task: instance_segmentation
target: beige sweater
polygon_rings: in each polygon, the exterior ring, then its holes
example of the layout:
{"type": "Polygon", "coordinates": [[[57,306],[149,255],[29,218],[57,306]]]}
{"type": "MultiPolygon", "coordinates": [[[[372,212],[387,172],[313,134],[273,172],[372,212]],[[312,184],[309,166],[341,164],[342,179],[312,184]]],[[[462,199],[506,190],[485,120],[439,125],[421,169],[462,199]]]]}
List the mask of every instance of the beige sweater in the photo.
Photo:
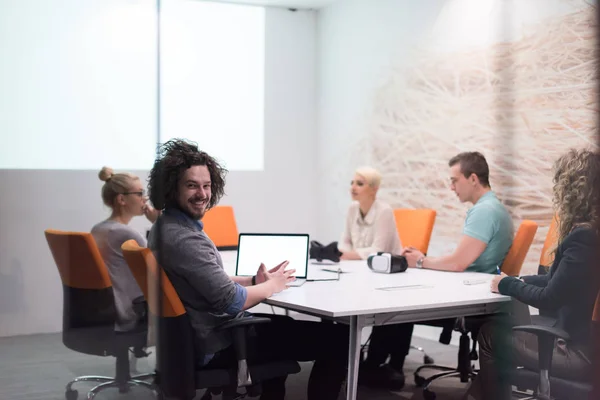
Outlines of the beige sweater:
{"type": "Polygon", "coordinates": [[[345,228],[341,239],[338,244],[339,251],[345,252],[354,250],[359,254],[362,259],[366,259],[370,254],[378,252],[388,252],[394,254],[399,254],[402,248],[398,233],[392,208],[388,204],[376,199],[364,219],[361,215],[358,202],[353,202],[349,208],[347,215],[345,228]]]}

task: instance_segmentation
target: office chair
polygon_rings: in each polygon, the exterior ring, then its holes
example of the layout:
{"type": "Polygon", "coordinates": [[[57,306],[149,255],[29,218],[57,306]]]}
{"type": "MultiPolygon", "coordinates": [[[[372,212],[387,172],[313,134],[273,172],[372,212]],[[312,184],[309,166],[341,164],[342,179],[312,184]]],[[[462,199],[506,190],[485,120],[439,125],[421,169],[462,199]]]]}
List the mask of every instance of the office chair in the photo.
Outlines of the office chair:
{"type": "Polygon", "coordinates": [[[558,238],[558,220],[556,214],[552,220],[546,237],[543,246],[540,258],[539,264],[549,268],[552,264],[554,255],[549,252],[556,245],[558,238]]]}
{"type": "MultiPolygon", "coordinates": [[[[552,220],[544,242],[540,257],[537,274],[540,275],[544,275],[548,273],[554,259],[554,254],[550,251],[557,245],[558,237],[558,218],[556,214],[552,220]]],[[[531,323],[534,325],[544,325],[549,323],[548,318],[538,315],[531,315],[531,323]]]]}
{"type": "Polygon", "coordinates": [[[66,232],[49,229],[45,231],[45,236],[58,269],[63,287],[63,323],[62,342],[68,348],[81,353],[99,356],[112,356],[116,358],[116,377],[92,376],[79,376],[67,384],[65,396],[67,400],[75,400],[78,396],[77,390],[72,389],[73,383],[90,381],[101,383],[88,392],[87,399],[92,399],[101,391],[110,387],[118,387],[120,392],[127,392],[131,386],[142,386],[154,390],[154,385],[142,380],[155,377],[153,374],[130,376],[128,355],[130,347],[139,348],[146,346],[147,332],[145,327],[129,332],[115,332],[116,314],[112,286],[108,272],[91,233],[66,232]]]}
{"type": "MultiPolygon", "coordinates": [[[[470,362],[477,359],[476,340],[481,325],[485,317],[466,317],[457,318],[455,326],[455,330],[461,333],[459,344],[458,359],[458,363],[457,367],[452,367],[433,365],[424,365],[419,367],[414,374],[416,385],[422,387],[425,400],[433,400],[436,396],[434,392],[429,389],[430,385],[437,379],[448,377],[459,377],[461,382],[465,383],[476,376],[476,372],[470,362]],[[421,377],[420,372],[425,369],[431,369],[443,371],[428,378],[421,377]],[[470,350],[471,337],[473,341],[473,346],[470,350]]],[[[518,276],[524,261],[535,236],[538,226],[534,221],[523,220],[520,225],[514,239],[511,247],[505,258],[501,267],[501,271],[510,276],[518,276]]]]}
{"type": "Polygon", "coordinates": [[[214,243],[218,250],[237,250],[238,246],[238,230],[235,218],[233,207],[229,206],[216,206],[207,211],[204,217],[203,217],[204,231],[214,243]]]}
{"type": "Polygon", "coordinates": [[[591,325],[592,333],[592,359],[590,365],[590,376],[583,375],[580,380],[569,380],[552,376],[551,366],[554,348],[558,339],[569,341],[569,335],[564,331],[553,326],[543,325],[526,325],[513,327],[514,332],[528,332],[534,334],[538,337],[538,371],[533,371],[521,367],[513,371],[510,377],[511,383],[521,390],[533,390],[533,395],[526,398],[544,400],[598,399],[600,393],[598,385],[600,381],[600,371],[596,368],[598,365],[600,329],[600,293],[596,299],[591,325]]]}
{"type": "Polygon", "coordinates": [[[236,391],[239,387],[245,387],[246,395],[257,396],[260,392],[260,382],[300,372],[300,365],[294,361],[285,361],[246,365],[246,342],[247,330],[256,324],[269,323],[270,319],[255,316],[235,318],[220,326],[219,330],[226,330],[231,332],[236,353],[237,363],[226,369],[196,366],[196,361],[199,357],[194,346],[194,332],[185,309],[173,286],[164,271],[159,268],[155,258],[150,249],[140,247],[133,239],[122,244],[123,254],[135,278],[147,299],[151,317],[158,318],[157,369],[157,382],[160,396],[173,397],[179,400],[190,400],[194,398],[197,389],[207,389],[201,400],[211,400],[213,395],[222,393],[222,400],[231,400],[246,397],[236,391]],[[159,287],[158,282],[159,270],[161,279],[160,288],[162,292],[158,293],[159,287]]]}
{"type": "MultiPolygon", "coordinates": [[[[398,234],[401,242],[404,247],[410,246],[416,248],[424,254],[427,254],[428,249],[436,217],[436,211],[432,209],[394,209],[394,215],[398,234]]],[[[434,364],[434,359],[427,354],[424,348],[413,345],[410,348],[419,351],[423,353],[423,364],[434,364]]],[[[452,329],[448,327],[442,327],[442,332],[440,338],[440,342],[447,344],[450,342],[452,329]]]]}
{"type": "Polygon", "coordinates": [[[397,229],[402,245],[405,247],[411,246],[416,248],[423,253],[427,253],[436,217],[436,211],[432,209],[394,209],[394,215],[397,229]]]}

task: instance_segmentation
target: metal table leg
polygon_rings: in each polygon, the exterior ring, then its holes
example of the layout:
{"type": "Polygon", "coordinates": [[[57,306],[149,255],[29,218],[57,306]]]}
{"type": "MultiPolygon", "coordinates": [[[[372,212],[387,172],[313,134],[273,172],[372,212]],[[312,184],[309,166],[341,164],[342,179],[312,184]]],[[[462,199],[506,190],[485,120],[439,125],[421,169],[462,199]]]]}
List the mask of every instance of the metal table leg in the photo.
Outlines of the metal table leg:
{"type": "Polygon", "coordinates": [[[364,317],[360,316],[351,316],[349,324],[349,361],[348,366],[347,389],[347,393],[346,400],[356,400],[357,396],[357,388],[359,367],[361,344],[361,337],[362,329],[364,326],[364,317]]]}

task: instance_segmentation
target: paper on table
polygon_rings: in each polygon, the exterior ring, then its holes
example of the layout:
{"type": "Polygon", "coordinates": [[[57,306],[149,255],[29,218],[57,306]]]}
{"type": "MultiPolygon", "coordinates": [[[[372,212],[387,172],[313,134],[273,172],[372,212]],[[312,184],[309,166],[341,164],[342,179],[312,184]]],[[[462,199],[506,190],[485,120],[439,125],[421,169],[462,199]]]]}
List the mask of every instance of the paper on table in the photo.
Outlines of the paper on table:
{"type": "Polygon", "coordinates": [[[384,287],[376,288],[376,290],[389,291],[401,290],[412,289],[417,289],[432,288],[433,286],[417,284],[412,284],[414,285],[402,285],[396,286],[384,287]]]}
{"type": "Polygon", "coordinates": [[[341,268],[336,268],[330,267],[332,268],[323,268],[316,270],[309,270],[307,278],[308,281],[338,281],[342,272],[341,268]]]}

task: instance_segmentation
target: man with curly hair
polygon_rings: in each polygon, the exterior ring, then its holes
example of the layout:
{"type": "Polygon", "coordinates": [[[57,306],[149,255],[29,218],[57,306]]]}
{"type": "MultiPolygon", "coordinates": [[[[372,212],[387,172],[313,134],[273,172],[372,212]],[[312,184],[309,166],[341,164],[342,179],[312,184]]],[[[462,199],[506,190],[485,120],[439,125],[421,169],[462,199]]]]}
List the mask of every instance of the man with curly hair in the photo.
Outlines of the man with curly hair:
{"type": "MultiPolygon", "coordinates": [[[[285,289],[293,277],[293,270],[286,270],[287,261],[268,271],[262,263],[254,277],[227,276],[217,248],[203,230],[202,218],[207,210],[216,205],[224,194],[226,170],[212,157],[199,149],[195,144],[177,138],[163,145],[151,171],[149,181],[149,196],[154,206],[164,211],[150,231],[149,244],[179,296],[193,325],[197,353],[201,355],[197,361],[198,366],[229,366],[236,358],[229,333],[216,330],[217,326],[285,289]]],[[[343,325],[303,321],[281,316],[272,316],[272,323],[255,325],[256,335],[248,349],[250,362],[284,360],[315,361],[308,384],[308,399],[336,399],[347,371],[348,329],[343,325]]],[[[263,382],[261,399],[283,399],[285,395],[285,378],[263,382]]]]}

